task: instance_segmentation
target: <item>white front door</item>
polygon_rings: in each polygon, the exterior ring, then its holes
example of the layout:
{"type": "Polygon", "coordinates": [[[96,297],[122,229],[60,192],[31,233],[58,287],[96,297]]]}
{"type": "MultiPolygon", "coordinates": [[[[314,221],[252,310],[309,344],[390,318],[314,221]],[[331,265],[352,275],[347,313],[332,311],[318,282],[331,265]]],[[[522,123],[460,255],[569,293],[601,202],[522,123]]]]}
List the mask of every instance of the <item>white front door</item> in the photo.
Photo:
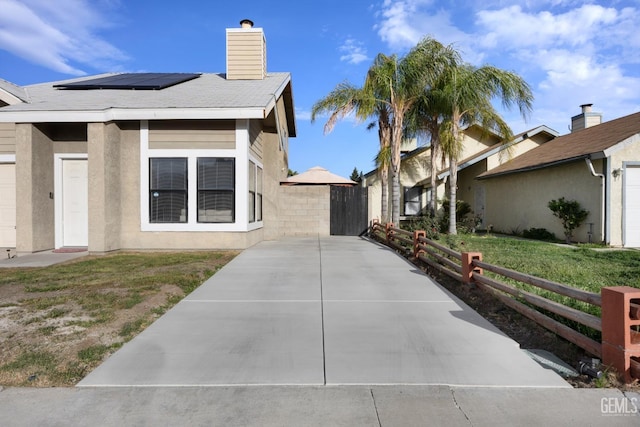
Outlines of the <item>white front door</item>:
{"type": "Polygon", "coordinates": [[[0,164],[0,247],[16,247],[16,187],[15,164],[0,164]]]}
{"type": "Polygon", "coordinates": [[[81,159],[62,159],[62,246],[67,247],[84,247],[88,246],[88,175],[87,160],[81,159]]]}
{"type": "Polygon", "coordinates": [[[624,197],[624,247],[640,247],[640,166],[626,166],[624,173],[624,180],[625,184],[624,197]]]}

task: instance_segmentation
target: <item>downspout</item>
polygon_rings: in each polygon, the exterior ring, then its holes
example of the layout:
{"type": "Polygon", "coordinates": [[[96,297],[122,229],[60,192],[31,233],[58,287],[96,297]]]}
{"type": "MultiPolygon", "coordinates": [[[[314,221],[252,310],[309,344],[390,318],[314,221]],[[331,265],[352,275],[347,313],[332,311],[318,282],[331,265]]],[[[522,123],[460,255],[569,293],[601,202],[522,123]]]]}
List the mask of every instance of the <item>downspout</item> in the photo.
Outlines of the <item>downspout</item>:
{"type": "Polygon", "coordinates": [[[605,193],[606,189],[605,180],[605,175],[600,173],[596,173],[590,157],[586,157],[585,161],[592,175],[592,176],[601,178],[601,189],[602,187],[601,196],[601,211],[600,218],[601,216],[600,227],[600,231],[602,238],[602,242],[605,243],[607,242],[607,237],[605,234],[605,230],[604,223],[605,225],[606,204],[605,193]]]}

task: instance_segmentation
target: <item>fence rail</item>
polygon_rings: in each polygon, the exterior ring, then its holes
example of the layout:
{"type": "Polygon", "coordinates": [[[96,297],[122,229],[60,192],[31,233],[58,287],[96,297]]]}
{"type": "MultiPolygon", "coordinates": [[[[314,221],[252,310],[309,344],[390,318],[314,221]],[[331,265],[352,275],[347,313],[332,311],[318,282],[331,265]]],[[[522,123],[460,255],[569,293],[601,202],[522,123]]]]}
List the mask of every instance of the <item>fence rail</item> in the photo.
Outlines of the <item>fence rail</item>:
{"type": "Polygon", "coordinates": [[[632,377],[640,378],[640,332],[635,332],[631,326],[640,327],[640,289],[626,288],[609,298],[609,303],[603,305],[602,295],[555,282],[484,262],[480,253],[468,252],[461,253],[426,238],[424,231],[411,232],[397,228],[392,224],[384,225],[374,222],[370,231],[370,235],[419,262],[466,284],[472,283],[497,298],[506,305],[593,355],[603,358],[603,363],[613,365],[629,383],[632,377]],[[535,293],[526,291],[518,287],[484,275],[485,270],[506,278],[530,285],[555,294],[602,308],[602,316],[608,316],[608,325],[614,324],[614,331],[609,327],[604,328],[602,318],[562,304],[535,293]],[[566,324],[551,317],[543,312],[550,313],[602,333],[602,343],[582,334],[566,324]],[[623,319],[622,325],[611,321],[614,317],[623,319]]]}

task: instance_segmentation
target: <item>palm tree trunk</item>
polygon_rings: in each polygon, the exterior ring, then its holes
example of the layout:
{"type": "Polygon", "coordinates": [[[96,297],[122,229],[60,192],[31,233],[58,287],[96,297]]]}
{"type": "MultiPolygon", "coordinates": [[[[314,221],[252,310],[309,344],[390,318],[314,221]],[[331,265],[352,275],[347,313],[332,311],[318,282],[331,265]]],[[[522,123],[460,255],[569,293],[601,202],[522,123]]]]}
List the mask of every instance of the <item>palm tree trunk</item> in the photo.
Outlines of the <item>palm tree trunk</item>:
{"type": "Polygon", "coordinates": [[[396,227],[399,226],[400,199],[400,182],[399,165],[393,165],[392,168],[392,214],[391,219],[393,223],[396,227]]]}
{"type": "Polygon", "coordinates": [[[450,187],[449,196],[450,209],[449,214],[449,235],[457,235],[457,224],[456,226],[457,218],[456,212],[457,198],[457,160],[455,156],[450,156],[450,168],[449,183],[450,187]]]}
{"type": "Polygon", "coordinates": [[[389,219],[388,210],[388,165],[383,165],[381,173],[382,192],[381,199],[381,220],[384,225],[389,219]]]}
{"type": "Polygon", "coordinates": [[[436,212],[437,206],[437,162],[439,155],[439,143],[437,143],[437,137],[434,138],[432,134],[431,140],[430,159],[430,181],[431,191],[428,209],[430,216],[434,217],[436,212]]]}
{"type": "Polygon", "coordinates": [[[395,113],[393,122],[391,151],[392,153],[391,161],[392,175],[392,222],[397,227],[399,226],[400,208],[400,179],[401,157],[402,131],[402,119],[395,113]]]}

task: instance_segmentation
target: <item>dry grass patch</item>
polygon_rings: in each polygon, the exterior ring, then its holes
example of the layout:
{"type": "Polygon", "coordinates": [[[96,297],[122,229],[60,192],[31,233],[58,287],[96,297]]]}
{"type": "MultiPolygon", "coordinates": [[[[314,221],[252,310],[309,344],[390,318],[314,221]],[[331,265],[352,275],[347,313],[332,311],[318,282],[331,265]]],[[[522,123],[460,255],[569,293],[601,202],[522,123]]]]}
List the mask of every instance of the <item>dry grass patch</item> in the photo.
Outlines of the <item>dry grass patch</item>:
{"type": "Polygon", "coordinates": [[[131,339],[237,255],[235,251],[220,252],[140,253],[121,253],[105,256],[91,256],[52,267],[21,269],[3,269],[0,278],[0,365],[0,386],[73,386],[125,342],[131,339]]]}

